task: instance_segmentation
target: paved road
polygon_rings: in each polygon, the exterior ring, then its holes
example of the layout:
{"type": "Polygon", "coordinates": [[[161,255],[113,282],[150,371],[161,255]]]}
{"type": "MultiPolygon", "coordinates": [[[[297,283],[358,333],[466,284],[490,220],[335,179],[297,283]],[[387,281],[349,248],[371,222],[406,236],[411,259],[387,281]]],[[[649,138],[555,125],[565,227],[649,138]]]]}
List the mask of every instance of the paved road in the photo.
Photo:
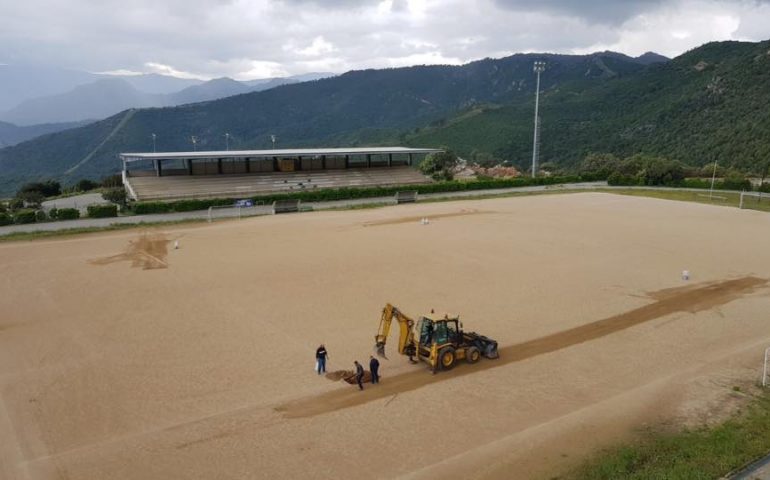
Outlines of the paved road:
{"type": "MultiPolygon", "coordinates": [[[[17,232],[51,231],[89,227],[105,227],[114,224],[134,224],[177,221],[192,219],[208,219],[208,210],[201,211],[140,215],[123,217],[94,219],[86,218],[68,221],[5,226],[0,228],[0,236],[17,232]]],[[[442,199],[472,197],[486,195],[500,195],[519,192],[524,193],[551,190],[569,190],[609,188],[605,182],[585,182],[580,183],[500,189],[448,192],[420,195],[420,199],[442,199]]],[[[383,197],[343,200],[338,201],[303,203],[314,210],[323,210],[352,207],[363,205],[393,203],[393,196],[383,197]]],[[[100,194],[85,194],[78,196],[49,201],[44,204],[55,204],[58,209],[67,205],[81,209],[86,202],[103,203],[100,194]]],[[[271,213],[271,206],[257,206],[241,210],[240,215],[245,216],[266,215],[271,213]]],[[[218,218],[238,217],[239,213],[235,208],[215,209],[213,217],[218,218]]],[[[616,187],[654,190],[660,188],[650,187],[616,187]]],[[[705,192],[698,189],[677,189],[680,190],[705,192]]]]}
{"type": "Polygon", "coordinates": [[[105,204],[110,203],[102,198],[101,193],[86,193],[84,194],[44,201],[41,205],[46,212],[52,208],[75,208],[81,211],[81,215],[85,213],[88,205],[99,204],[105,204]]]}

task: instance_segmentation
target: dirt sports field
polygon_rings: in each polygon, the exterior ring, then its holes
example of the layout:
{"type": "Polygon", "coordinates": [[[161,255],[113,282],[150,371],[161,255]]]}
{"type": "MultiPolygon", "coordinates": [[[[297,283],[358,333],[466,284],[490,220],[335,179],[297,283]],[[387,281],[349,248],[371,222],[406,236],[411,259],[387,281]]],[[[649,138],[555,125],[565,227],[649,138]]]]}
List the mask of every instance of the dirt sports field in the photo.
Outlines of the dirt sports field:
{"type": "Polygon", "coordinates": [[[0,244],[0,476],[4,479],[176,479],[547,478],[594,450],[634,434],[640,426],[695,424],[726,414],[741,401],[732,386],[750,386],[759,380],[763,348],[770,346],[770,216],[759,212],[597,193],[586,193],[428,204],[259,218],[213,224],[0,244]],[[314,373],[314,349],[324,341],[330,353],[329,370],[350,369],[354,359],[368,362],[382,307],[390,301],[412,316],[434,309],[459,313],[466,327],[499,340],[502,358],[435,375],[395,354],[393,333],[381,384],[362,391],[314,373]],[[689,283],[679,278],[685,268],[692,273],[689,283]]]}

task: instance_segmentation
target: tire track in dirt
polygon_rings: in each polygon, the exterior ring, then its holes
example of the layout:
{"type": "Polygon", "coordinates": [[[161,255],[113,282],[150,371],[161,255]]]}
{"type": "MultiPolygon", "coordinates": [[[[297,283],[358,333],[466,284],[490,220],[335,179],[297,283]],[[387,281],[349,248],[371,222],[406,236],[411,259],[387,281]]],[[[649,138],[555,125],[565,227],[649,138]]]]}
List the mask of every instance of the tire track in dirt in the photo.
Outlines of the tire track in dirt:
{"type": "Polygon", "coordinates": [[[430,220],[445,218],[459,217],[471,215],[479,215],[497,213],[497,212],[472,209],[463,209],[457,212],[442,213],[430,215],[413,216],[403,217],[392,219],[373,221],[363,223],[363,227],[383,226],[400,224],[418,222],[423,218],[427,218],[430,220]]]}
{"type": "Polygon", "coordinates": [[[491,361],[483,361],[472,366],[461,364],[451,371],[431,376],[423,367],[415,371],[387,378],[387,382],[361,392],[357,389],[348,388],[329,392],[288,402],[275,408],[286,418],[299,418],[310,417],[352,407],[417,389],[434,383],[528,359],[606,336],[673,313],[682,312],[695,313],[712,309],[749,294],[768,284],[767,279],[749,276],[736,279],[651,292],[647,296],[656,300],[652,303],[624,313],[542,337],[500,349],[500,359],[491,361]]]}

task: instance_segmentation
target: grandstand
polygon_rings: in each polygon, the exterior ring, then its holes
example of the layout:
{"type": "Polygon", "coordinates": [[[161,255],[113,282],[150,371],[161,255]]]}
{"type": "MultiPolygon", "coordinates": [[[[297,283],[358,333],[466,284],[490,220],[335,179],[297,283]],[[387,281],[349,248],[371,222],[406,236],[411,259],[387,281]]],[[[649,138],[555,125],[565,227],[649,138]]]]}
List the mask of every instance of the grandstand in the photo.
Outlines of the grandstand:
{"type": "Polygon", "coordinates": [[[228,151],[144,153],[121,153],[123,165],[123,180],[130,197],[135,200],[174,200],[192,198],[240,198],[275,193],[288,193],[324,188],[427,184],[431,180],[411,167],[426,155],[440,150],[399,147],[371,147],[373,148],[228,151]]]}

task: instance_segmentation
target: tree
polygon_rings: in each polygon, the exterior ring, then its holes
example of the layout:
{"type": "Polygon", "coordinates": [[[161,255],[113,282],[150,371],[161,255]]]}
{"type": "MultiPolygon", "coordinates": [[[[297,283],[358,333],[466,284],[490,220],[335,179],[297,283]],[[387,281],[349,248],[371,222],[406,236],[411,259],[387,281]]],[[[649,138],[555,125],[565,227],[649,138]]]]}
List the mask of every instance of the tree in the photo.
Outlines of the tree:
{"type": "Polygon", "coordinates": [[[430,176],[436,180],[453,180],[453,169],[457,166],[459,159],[451,150],[445,149],[444,151],[428,154],[419,166],[419,170],[423,173],[430,176]]]}
{"type": "Polygon", "coordinates": [[[87,192],[96,189],[101,185],[99,183],[88,179],[80,179],[75,185],[75,190],[82,192],[87,192]]]}
{"type": "Polygon", "coordinates": [[[22,192],[16,197],[21,200],[25,206],[35,208],[40,208],[41,205],[45,198],[42,193],[36,190],[29,190],[31,191],[22,192]]]}
{"type": "Polygon", "coordinates": [[[126,202],[126,191],[124,187],[118,187],[116,188],[109,188],[103,191],[102,198],[113,203],[125,206],[126,202]]]}
{"type": "Polygon", "coordinates": [[[584,158],[579,168],[579,173],[582,175],[591,176],[598,179],[606,179],[615,171],[616,171],[621,162],[619,158],[610,153],[591,153],[584,158]]]}
{"type": "Polygon", "coordinates": [[[61,186],[59,182],[54,180],[49,180],[42,182],[34,182],[28,183],[22,186],[17,193],[17,197],[25,193],[30,192],[38,192],[44,197],[49,197],[59,195],[61,194],[61,186]]]}
{"type": "Polygon", "coordinates": [[[123,186],[122,175],[120,174],[115,174],[103,178],[101,181],[101,186],[105,188],[110,188],[121,187],[123,186]]]}

